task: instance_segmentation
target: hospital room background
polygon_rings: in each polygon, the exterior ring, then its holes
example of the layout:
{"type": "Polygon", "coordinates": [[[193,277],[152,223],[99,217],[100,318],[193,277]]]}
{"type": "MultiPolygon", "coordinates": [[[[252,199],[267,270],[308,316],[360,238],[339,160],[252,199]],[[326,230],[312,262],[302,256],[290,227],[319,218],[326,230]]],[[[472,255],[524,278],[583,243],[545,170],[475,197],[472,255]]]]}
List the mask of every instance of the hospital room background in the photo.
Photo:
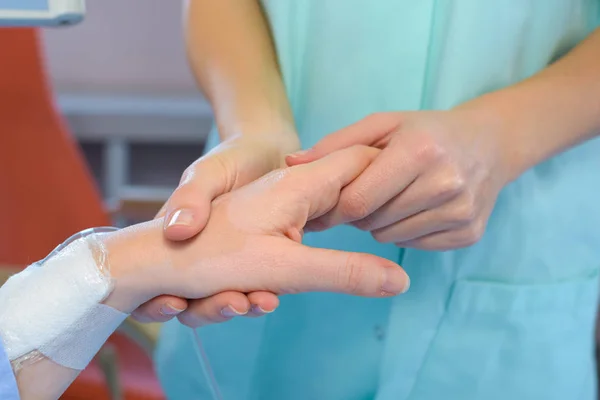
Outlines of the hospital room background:
{"type": "MultiPolygon", "coordinates": [[[[180,1],[144,0],[144,7],[137,1],[93,0],[87,3],[88,10],[85,23],[68,29],[0,29],[0,89],[0,154],[0,208],[3,222],[0,226],[0,284],[12,273],[43,256],[72,233],[87,227],[108,224],[123,226],[153,217],[175,187],[184,168],[201,154],[212,120],[210,108],[198,91],[187,64],[182,36],[182,5],[180,1]]],[[[152,367],[151,357],[160,326],[153,324],[143,326],[128,319],[65,395],[63,399],[87,399],[158,400],[164,398],[152,367]]]]}
{"type": "MultiPolygon", "coordinates": [[[[200,155],[212,121],[210,109],[199,93],[187,66],[182,35],[182,5],[180,1],[145,0],[142,8],[138,2],[115,0],[88,1],[85,23],[69,28],[50,28],[41,30],[0,28],[0,89],[0,177],[0,207],[3,211],[0,227],[0,284],[12,273],[42,257],[72,233],[86,227],[110,224],[122,226],[138,221],[152,219],[177,184],[183,169],[200,155]]],[[[128,320],[62,398],[67,399],[99,400],[103,399],[156,400],[164,398],[153,370],[150,358],[159,327],[154,325],[140,326],[128,320]]]]}

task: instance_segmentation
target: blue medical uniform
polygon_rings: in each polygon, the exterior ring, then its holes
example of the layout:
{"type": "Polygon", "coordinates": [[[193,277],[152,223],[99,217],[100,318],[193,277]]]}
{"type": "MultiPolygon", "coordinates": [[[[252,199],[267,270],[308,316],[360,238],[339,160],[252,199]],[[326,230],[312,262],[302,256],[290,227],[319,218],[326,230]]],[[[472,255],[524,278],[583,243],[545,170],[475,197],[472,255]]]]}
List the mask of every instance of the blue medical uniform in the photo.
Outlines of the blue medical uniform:
{"type": "MultiPolygon", "coordinates": [[[[600,256],[600,141],[592,140],[530,169],[501,192],[482,241],[469,248],[444,252],[430,252],[379,244],[367,233],[345,226],[306,236],[306,245],[372,253],[400,262],[412,278],[410,292],[392,299],[368,299],[325,293],[284,296],[279,311],[260,319],[243,319],[204,328],[200,332],[225,400],[467,400],[596,399],[594,351],[594,326],[598,295],[600,256]]],[[[263,2],[275,43],[281,68],[303,146],[309,147],[326,135],[374,112],[408,110],[447,109],[480,95],[513,84],[540,71],[585,38],[600,22],[599,0],[267,0],[263,2]]],[[[210,399],[208,388],[189,329],[175,322],[165,325],[157,354],[158,372],[170,400],[210,399]]]]}

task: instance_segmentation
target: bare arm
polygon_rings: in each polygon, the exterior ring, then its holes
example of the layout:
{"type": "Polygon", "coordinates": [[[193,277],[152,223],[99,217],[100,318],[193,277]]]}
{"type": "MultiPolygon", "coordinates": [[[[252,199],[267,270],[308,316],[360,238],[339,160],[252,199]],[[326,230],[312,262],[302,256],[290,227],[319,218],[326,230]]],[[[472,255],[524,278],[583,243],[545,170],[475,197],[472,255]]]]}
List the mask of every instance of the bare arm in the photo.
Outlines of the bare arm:
{"type": "MultiPolygon", "coordinates": [[[[375,297],[387,297],[407,291],[409,283],[406,273],[395,263],[373,255],[307,247],[301,244],[301,233],[308,220],[334,206],[342,189],[365,169],[379,151],[372,148],[356,146],[311,164],[277,172],[215,200],[211,220],[203,233],[181,244],[172,244],[163,238],[161,220],[150,221],[107,234],[100,238],[107,252],[93,260],[100,266],[109,267],[114,288],[103,303],[126,314],[160,293],[194,299],[198,299],[231,290],[243,293],[264,290],[278,295],[311,291],[328,291],[375,297]],[[338,165],[349,165],[341,170],[338,165]]],[[[90,262],[69,256],[77,250],[69,250],[63,258],[57,256],[53,265],[43,265],[65,275],[43,275],[51,280],[34,280],[25,273],[18,274],[0,289],[0,339],[7,349],[27,335],[33,338],[32,348],[40,350],[49,341],[63,343],[60,352],[51,350],[64,361],[80,347],[73,344],[89,338],[87,355],[93,355],[111,332],[93,330],[94,326],[106,326],[106,318],[81,318],[82,312],[74,320],[69,303],[85,302],[95,281],[82,270],[90,262]],[[62,321],[64,326],[42,342],[35,341],[44,334],[45,325],[28,332],[28,325],[15,324],[15,314],[39,322],[42,317],[62,321]],[[72,279],[78,275],[85,278],[84,286],[46,297],[40,291],[43,283],[52,284],[52,279],[72,279]],[[91,331],[105,336],[89,335],[91,331]],[[69,340],[61,340],[68,334],[69,340]]],[[[56,400],[80,372],[46,358],[36,363],[27,363],[16,373],[17,385],[23,400],[56,400]]],[[[180,319],[185,325],[194,322],[183,314],[180,319]]]]}
{"type": "Polygon", "coordinates": [[[504,126],[505,137],[510,143],[505,147],[508,151],[508,164],[511,165],[512,177],[516,177],[529,168],[579,143],[590,139],[600,134],[600,29],[598,29],[564,57],[541,72],[518,84],[479,98],[467,103],[463,107],[475,106],[491,112],[499,124],[504,126]]]}
{"type": "MultiPolygon", "coordinates": [[[[176,241],[186,240],[196,235],[206,226],[211,210],[211,202],[220,195],[250,183],[283,164],[284,156],[299,149],[300,143],[295,131],[293,117],[277,62],[276,54],[263,13],[258,0],[188,0],[186,10],[186,28],[185,33],[190,65],[200,87],[212,106],[222,143],[210,152],[197,160],[185,170],[180,183],[159,214],[165,217],[165,238],[176,241]]],[[[219,294],[212,298],[197,301],[192,308],[198,310],[219,310],[218,304],[226,304],[241,296],[258,310],[261,304],[278,302],[271,293],[245,294],[230,292],[219,294]]],[[[187,308],[185,300],[162,296],[141,308],[150,310],[157,309],[169,302],[187,308]]],[[[204,315],[211,320],[223,317],[220,315],[204,315]]]]}
{"type": "Polygon", "coordinates": [[[269,30],[259,2],[255,0],[194,0],[188,2],[186,36],[188,54],[194,74],[201,88],[213,107],[222,140],[241,133],[245,135],[262,134],[280,135],[286,151],[296,150],[298,143],[294,130],[293,117],[282,80],[269,30]]]}

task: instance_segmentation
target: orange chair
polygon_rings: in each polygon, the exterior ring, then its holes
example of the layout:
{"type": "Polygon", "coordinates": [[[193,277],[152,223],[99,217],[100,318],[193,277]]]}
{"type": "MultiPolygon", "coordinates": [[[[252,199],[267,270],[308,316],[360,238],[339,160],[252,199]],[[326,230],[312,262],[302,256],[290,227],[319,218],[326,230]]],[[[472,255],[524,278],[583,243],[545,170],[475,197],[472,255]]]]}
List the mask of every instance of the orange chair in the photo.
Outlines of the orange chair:
{"type": "MultiPolygon", "coordinates": [[[[99,194],[76,144],[71,138],[54,106],[52,95],[45,73],[37,31],[32,29],[0,29],[0,180],[0,265],[25,265],[42,258],[57,245],[72,234],[88,227],[110,225],[110,219],[103,207],[99,194]]],[[[154,376],[149,358],[126,338],[115,334],[111,341],[116,351],[124,399],[154,400],[164,398],[154,376]]],[[[105,400],[110,398],[104,376],[97,364],[92,363],[80,376],[65,395],[65,399],[105,400]]]]}
{"type": "Polygon", "coordinates": [[[54,108],[52,96],[45,75],[37,36],[35,30],[19,29],[2,29],[0,33],[0,46],[2,53],[0,64],[0,167],[0,207],[1,212],[0,237],[0,262],[25,265],[41,258],[71,234],[87,227],[109,224],[109,217],[102,208],[100,198],[76,145],[68,134],[62,121],[54,108]]]}

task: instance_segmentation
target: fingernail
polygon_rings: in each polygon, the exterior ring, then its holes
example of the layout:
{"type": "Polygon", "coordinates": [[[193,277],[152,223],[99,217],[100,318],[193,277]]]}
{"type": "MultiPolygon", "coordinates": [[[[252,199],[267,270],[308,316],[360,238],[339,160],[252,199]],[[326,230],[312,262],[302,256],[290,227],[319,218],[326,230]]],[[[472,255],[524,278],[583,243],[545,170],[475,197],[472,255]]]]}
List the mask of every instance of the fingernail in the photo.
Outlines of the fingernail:
{"type": "Polygon", "coordinates": [[[230,318],[238,316],[242,316],[248,313],[247,312],[241,312],[236,310],[233,306],[229,305],[221,310],[221,314],[225,317],[230,318]]]}
{"type": "Polygon", "coordinates": [[[181,209],[174,212],[171,217],[168,224],[169,227],[175,225],[190,226],[193,221],[193,212],[188,209],[181,209]]]}
{"type": "Polygon", "coordinates": [[[398,271],[391,268],[386,268],[385,273],[385,280],[381,288],[382,292],[394,294],[401,294],[405,293],[409,290],[410,284],[410,279],[407,274],[403,279],[402,274],[399,274],[398,271]]]}
{"type": "Polygon", "coordinates": [[[252,312],[256,313],[257,314],[268,314],[273,312],[275,310],[268,310],[270,311],[265,310],[261,307],[257,305],[252,305],[252,309],[251,307],[252,312]]]}
{"type": "Polygon", "coordinates": [[[179,314],[184,311],[183,309],[179,309],[169,304],[165,304],[161,307],[160,312],[161,314],[169,316],[179,314]]]}
{"type": "Polygon", "coordinates": [[[309,149],[303,150],[293,153],[287,155],[287,157],[295,158],[304,156],[313,150],[310,147],[309,149]]]}

